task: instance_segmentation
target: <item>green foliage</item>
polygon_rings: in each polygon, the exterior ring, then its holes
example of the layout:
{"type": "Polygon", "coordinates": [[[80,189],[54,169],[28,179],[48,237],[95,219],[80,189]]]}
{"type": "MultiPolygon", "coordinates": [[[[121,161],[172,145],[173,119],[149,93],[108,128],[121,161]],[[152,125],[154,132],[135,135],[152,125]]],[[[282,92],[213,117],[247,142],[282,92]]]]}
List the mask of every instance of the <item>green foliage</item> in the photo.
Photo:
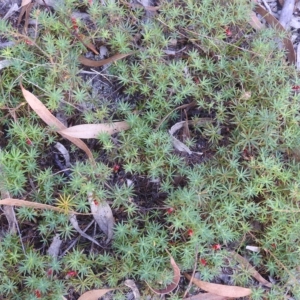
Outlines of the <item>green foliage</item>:
{"type": "MultiPolygon", "coordinates": [[[[206,263],[197,262],[196,270],[204,281],[216,281],[224,267],[232,269],[231,283],[253,289],[252,299],[281,299],[288,293],[297,298],[299,294],[299,237],[299,148],[300,138],[299,113],[300,109],[299,94],[291,90],[298,81],[294,69],[285,62],[285,53],[277,47],[278,34],[270,29],[254,32],[248,23],[251,7],[246,0],[216,1],[161,1],[160,9],[156,14],[115,1],[108,1],[105,7],[98,2],[69,0],[52,11],[37,8],[31,13],[39,22],[33,35],[20,34],[9,22],[0,20],[1,38],[15,41],[14,47],[1,49],[0,58],[11,60],[11,65],[1,71],[0,94],[0,141],[3,146],[0,155],[1,186],[13,196],[60,207],[65,213],[21,207],[15,210],[22,232],[29,224],[37,234],[31,246],[26,238],[5,234],[0,243],[0,294],[9,299],[36,299],[38,290],[45,299],[59,299],[71,288],[80,294],[93,288],[116,287],[127,278],[133,278],[141,283],[145,281],[157,288],[163,288],[173,281],[167,248],[183,272],[194,269],[196,249],[206,263]],[[101,132],[94,144],[87,142],[97,160],[93,167],[74,146],[67,146],[71,155],[71,174],[68,178],[53,165],[53,143],[61,139],[26,106],[19,87],[20,78],[23,85],[37,96],[53,114],[62,113],[70,124],[96,123],[126,120],[131,129],[112,136],[101,132]],[[68,213],[71,209],[84,214],[91,213],[86,195],[92,191],[98,199],[109,201],[116,219],[112,243],[91,251],[90,242],[81,238],[64,257],[55,258],[47,256],[45,251],[57,233],[63,240],[65,250],[76,237],[68,213]],[[112,63],[106,73],[93,73],[116,90],[108,96],[95,91],[77,58],[88,51],[85,46],[90,43],[107,46],[110,55],[132,52],[130,56],[112,63]],[[188,139],[184,141],[195,153],[199,143],[205,142],[205,158],[194,153],[190,156],[175,152],[168,129],[178,121],[187,120],[193,120],[188,139]],[[231,259],[227,251],[236,251],[248,257],[251,263],[266,277],[276,278],[278,284],[267,293],[252,279],[250,271],[231,259]],[[71,15],[75,9],[89,12],[90,21],[76,19],[77,30],[86,37],[79,40],[71,15]],[[245,249],[245,245],[258,245],[262,252],[251,254],[245,249]],[[177,109],[181,104],[196,103],[191,111],[177,109]],[[227,27],[233,32],[229,37],[226,33],[227,27]],[[215,248],[220,243],[221,250],[215,248]]],[[[89,214],[78,217],[80,226],[85,227],[93,219],[89,214]]],[[[146,284],[141,284],[143,297],[151,293],[146,284]]],[[[123,293],[119,290],[114,298],[122,300],[123,293]]],[[[105,238],[101,233],[95,237],[101,241],[105,238]]],[[[172,299],[183,296],[180,290],[172,299]]]]}

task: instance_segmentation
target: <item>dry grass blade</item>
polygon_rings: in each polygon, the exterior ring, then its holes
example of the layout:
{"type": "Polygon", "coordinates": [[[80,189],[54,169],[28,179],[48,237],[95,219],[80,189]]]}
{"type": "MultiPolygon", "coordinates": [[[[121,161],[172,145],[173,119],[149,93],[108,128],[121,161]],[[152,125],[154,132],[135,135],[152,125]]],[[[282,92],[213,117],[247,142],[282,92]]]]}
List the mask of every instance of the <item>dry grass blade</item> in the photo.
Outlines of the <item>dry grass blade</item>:
{"type": "Polygon", "coordinates": [[[16,219],[14,210],[12,206],[4,205],[3,207],[3,211],[6,218],[8,222],[9,228],[8,230],[10,234],[15,234],[17,232],[16,223],[16,219]]]}
{"type": "Polygon", "coordinates": [[[126,57],[133,54],[133,52],[125,54],[117,54],[109,58],[98,61],[91,60],[86,58],[83,56],[79,56],[78,61],[82,64],[89,67],[99,67],[113,62],[126,57]]]}
{"type": "Polygon", "coordinates": [[[198,102],[194,101],[193,102],[186,104],[180,106],[174,109],[167,114],[159,123],[156,128],[156,130],[158,130],[162,123],[175,111],[181,109],[183,109],[188,108],[186,109],[193,107],[197,105],[197,103],[198,102]]]}
{"type": "MultiPolygon", "coordinates": [[[[6,218],[8,222],[9,227],[8,231],[10,232],[8,233],[15,234],[17,231],[17,221],[15,215],[14,208],[11,206],[7,205],[3,205],[3,211],[6,218]]],[[[0,180],[0,185],[1,199],[4,198],[2,199],[10,198],[10,195],[4,188],[0,180]]],[[[0,167],[0,174],[3,178],[4,175],[0,167]]]]}
{"type": "MultiPolygon", "coordinates": [[[[66,129],[66,127],[54,116],[53,116],[43,103],[34,95],[30,92],[23,88],[22,84],[21,87],[23,95],[27,102],[30,106],[46,124],[50,126],[59,132],[60,131],[66,129]]],[[[93,165],[95,165],[95,162],[92,154],[90,150],[84,142],[77,138],[74,138],[66,135],[62,133],[60,133],[62,136],[70,141],[85,152],[93,165]]]]}
{"type": "Polygon", "coordinates": [[[25,23],[23,28],[24,32],[27,32],[29,19],[31,10],[33,6],[33,2],[32,4],[31,1],[24,1],[24,3],[28,3],[23,5],[23,3],[22,2],[22,6],[20,14],[18,20],[17,26],[19,26],[21,22],[24,15],[25,13],[25,23]]]}
{"type": "MultiPolygon", "coordinates": [[[[255,8],[255,12],[260,15],[273,27],[279,31],[285,33],[287,36],[287,32],[285,29],[274,16],[270,15],[261,5],[257,4],[256,4],[255,8]]],[[[292,43],[290,39],[286,37],[283,40],[283,42],[284,46],[287,52],[287,57],[290,64],[295,64],[296,62],[296,56],[294,48],[292,43]]]]}
{"type": "Polygon", "coordinates": [[[1,60],[0,63],[0,70],[4,68],[9,67],[12,63],[12,61],[10,60],[1,60]]]}
{"type": "Polygon", "coordinates": [[[170,284],[164,289],[154,289],[147,283],[149,287],[154,293],[162,295],[163,294],[168,294],[171,292],[178,286],[180,278],[180,270],[172,256],[169,253],[170,257],[170,262],[172,266],[174,275],[173,278],[173,282],[170,284]]]}
{"type": "Polygon", "coordinates": [[[209,293],[201,293],[184,299],[185,300],[225,300],[229,298],[227,297],[221,296],[209,293]]]}
{"type": "Polygon", "coordinates": [[[15,12],[19,10],[19,7],[17,3],[14,3],[7,12],[4,17],[1,18],[4,20],[6,20],[11,17],[14,13],[15,12]]]}
{"type": "Polygon", "coordinates": [[[114,290],[112,289],[96,289],[98,290],[93,290],[86,292],[79,297],[78,300],[97,300],[101,297],[103,296],[108,292],[114,290]]]}
{"type": "Polygon", "coordinates": [[[270,288],[272,287],[272,284],[262,277],[248,261],[249,260],[247,260],[237,253],[233,252],[231,252],[232,257],[246,268],[250,272],[251,276],[255,278],[257,281],[266,286],[270,288]]]}
{"type": "Polygon", "coordinates": [[[211,283],[202,281],[195,278],[193,278],[188,274],[186,273],[184,274],[187,279],[192,280],[194,284],[205,291],[206,291],[213,294],[225,297],[236,298],[245,297],[251,295],[251,290],[252,289],[235,286],[229,286],[218,284],[211,283]]]}
{"type": "Polygon", "coordinates": [[[76,231],[83,237],[89,240],[99,246],[102,247],[96,240],[88,235],[83,231],[80,228],[75,214],[72,214],[70,218],[70,221],[76,231]]]}
{"type": "Polygon", "coordinates": [[[39,209],[47,209],[59,212],[63,212],[61,209],[50,205],[28,201],[19,199],[9,198],[5,198],[7,199],[0,200],[0,205],[5,205],[23,207],[29,207],[39,209]]]}
{"type": "Polygon", "coordinates": [[[96,138],[101,133],[105,132],[111,135],[118,132],[129,129],[130,128],[128,124],[124,121],[122,122],[109,123],[97,124],[87,124],[79,125],[67,128],[63,130],[59,131],[59,133],[63,134],[70,137],[77,138],[85,138],[83,139],[96,138]]]}

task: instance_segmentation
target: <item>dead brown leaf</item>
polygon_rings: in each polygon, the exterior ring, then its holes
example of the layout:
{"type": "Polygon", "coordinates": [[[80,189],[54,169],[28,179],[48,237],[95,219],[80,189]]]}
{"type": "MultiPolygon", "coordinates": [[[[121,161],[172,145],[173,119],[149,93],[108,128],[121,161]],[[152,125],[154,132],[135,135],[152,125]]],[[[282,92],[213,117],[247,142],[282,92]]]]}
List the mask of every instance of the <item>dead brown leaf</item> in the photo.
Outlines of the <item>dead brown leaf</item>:
{"type": "Polygon", "coordinates": [[[86,292],[79,297],[78,300],[97,300],[101,297],[103,296],[108,292],[114,290],[112,289],[96,289],[98,290],[93,290],[86,292]]]}
{"type": "Polygon", "coordinates": [[[129,287],[130,287],[133,293],[134,297],[135,300],[140,300],[141,298],[140,293],[134,281],[130,279],[126,279],[128,280],[125,280],[124,284],[129,287]]]}
{"type": "Polygon", "coordinates": [[[149,287],[154,293],[159,294],[167,294],[171,292],[178,286],[180,278],[180,270],[172,256],[169,253],[170,258],[170,262],[172,266],[174,274],[173,281],[172,283],[168,285],[165,289],[159,289],[161,290],[155,289],[154,289],[147,283],[149,287]]]}
{"type": "Polygon", "coordinates": [[[99,53],[96,49],[94,45],[89,41],[88,42],[88,38],[82,34],[77,34],[78,37],[83,44],[94,53],[94,54],[99,55],[99,53]]]}
{"type": "Polygon", "coordinates": [[[31,3],[33,1],[31,0],[22,0],[21,7],[22,7],[26,5],[31,3]]]}
{"type": "Polygon", "coordinates": [[[237,253],[235,252],[231,252],[232,257],[242,265],[250,272],[251,276],[255,278],[257,281],[266,286],[270,288],[272,287],[272,284],[262,277],[248,261],[248,260],[243,257],[237,253]]]}
{"type": "Polygon", "coordinates": [[[252,289],[235,286],[229,286],[218,284],[206,282],[191,277],[189,274],[185,273],[185,277],[190,280],[197,286],[205,291],[206,291],[213,294],[225,297],[236,298],[245,297],[251,295],[251,290],[252,289]]]}
{"type": "Polygon", "coordinates": [[[47,251],[47,254],[50,256],[57,258],[59,253],[60,248],[62,243],[62,239],[61,241],[59,234],[56,234],[53,238],[53,239],[47,251]]]}
{"type": "Polygon", "coordinates": [[[95,199],[94,195],[92,192],[88,194],[88,198],[93,216],[100,228],[105,234],[107,238],[106,244],[107,243],[112,239],[113,235],[113,230],[115,222],[114,219],[112,211],[108,203],[105,201],[99,199],[95,199]]]}
{"type": "Polygon", "coordinates": [[[129,129],[129,126],[127,122],[123,121],[123,122],[106,123],[98,124],[87,124],[79,125],[67,128],[63,130],[59,131],[59,133],[63,134],[70,137],[77,138],[85,138],[83,139],[96,138],[101,133],[105,132],[111,135],[118,132],[129,129]]]}
{"type": "MultiPolygon", "coordinates": [[[[288,34],[284,27],[279,23],[279,21],[260,5],[256,4],[255,8],[255,12],[263,17],[272,27],[281,32],[285,33],[285,35],[288,36],[288,34]]],[[[283,41],[284,46],[287,52],[287,56],[289,63],[294,65],[296,62],[296,56],[295,51],[293,45],[291,41],[288,37],[285,37],[283,41]]]]}
{"type": "Polygon", "coordinates": [[[265,27],[260,21],[254,12],[251,12],[249,23],[254,29],[259,30],[263,29],[265,27]]]}
{"type": "Polygon", "coordinates": [[[133,54],[133,52],[125,54],[117,54],[109,58],[98,61],[91,60],[86,58],[83,56],[79,56],[79,58],[78,59],[80,63],[86,66],[93,67],[99,67],[113,62],[126,57],[133,54]]]}
{"type": "Polygon", "coordinates": [[[27,102],[30,106],[46,124],[53,128],[60,133],[63,137],[67,139],[77,146],[79,148],[83,150],[87,155],[92,164],[95,165],[95,162],[92,153],[85,143],[82,141],[80,139],[68,136],[60,132],[67,128],[54,116],[53,116],[43,103],[34,95],[30,92],[23,88],[22,84],[21,87],[23,95],[27,102]]]}
{"type": "Polygon", "coordinates": [[[188,297],[183,300],[225,300],[229,298],[227,297],[225,297],[209,293],[199,293],[199,294],[189,297],[188,297]]]}
{"type": "Polygon", "coordinates": [[[32,4],[31,1],[22,1],[22,6],[21,11],[19,15],[17,26],[19,26],[21,22],[24,15],[25,13],[25,23],[23,28],[25,32],[27,32],[29,19],[31,10],[33,6],[33,2],[32,4]],[[27,4],[23,4],[23,2],[25,3],[27,4]]]}

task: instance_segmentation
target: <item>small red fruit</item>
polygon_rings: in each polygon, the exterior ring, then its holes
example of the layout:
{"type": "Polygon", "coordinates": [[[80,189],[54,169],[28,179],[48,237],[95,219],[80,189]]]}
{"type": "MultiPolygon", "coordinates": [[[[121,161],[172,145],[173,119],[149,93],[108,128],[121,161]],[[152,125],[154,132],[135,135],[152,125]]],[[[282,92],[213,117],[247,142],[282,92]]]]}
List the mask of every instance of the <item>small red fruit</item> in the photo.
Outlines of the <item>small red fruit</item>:
{"type": "Polygon", "coordinates": [[[71,20],[73,29],[77,32],[78,30],[78,26],[76,18],[72,17],[71,20]]]}
{"type": "Polygon", "coordinates": [[[41,298],[42,296],[41,292],[39,291],[41,290],[35,290],[34,293],[36,298],[41,298]]]}
{"type": "Polygon", "coordinates": [[[116,164],[113,166],[113,171],[116,173],[118,173],[120,169],[120,165],[116,164]]]}
{"type": "Polygon", "coordinates": [[[48,277],[52,276],[53,272],[53,271],[50,267],[47,271],[47,275],[48,277]]]}
{"type": "Polygon", "coordinates": [[[198,261],[204,266],[206,266],[207,265],[207,261],[203,258],[202,258],[198,261]]]}
{"type": "Polygon", "coordinates": [[[193,236],[194,233],[192,229],[188,229],[187,233],[189,237],[190,235],[190,237],[193,236]]]}
{"type": "Polygon", "coordinates": [[[32,145],[32,141],[28,138],[26,140],[26,144],[30,146],[32,145]]]}
{"type": "Polygon", "coordinates": [[[175,209],[172,207],[171,207],[167,209],[167,214],[172,214],[173,213],[175,209]]]}
{"type": "Polygon", "coordinates": [[[300,89],[300,85],[296,85],[292,87],[292,90],[295,91],[299,91],[300,89]]]}
{"type": "Polygon", "coordinates": [[[226,36],[230,37],[231,35],[232,37],[232,33],[231,30],[227,27],[225,29],[226,36]]]}
{"type": "Polygon", "coordinates": [[[25,43],[28,45],[33,45],[33,42],[29,40],[25,40],[25,43]]]}
{"type": "Polygon", "coordinates": [[[215,250],[220,250],[221,249],[221,245],[219,244],[214,244],[213,246],[212,244],[212,249],[215,250]]]}
{"type": "Polygon", "coordinates": [[[95,205],[98,206],[99,204],[99,202],[95,199],[93,200],[95,205]]]}
{"type": "Polygon", "coordinates": [[[71,278],[69,277],[73,277],[77,276],[77,272],[75,271],[68,271],[67,274],[68,277],[71,278]]]}

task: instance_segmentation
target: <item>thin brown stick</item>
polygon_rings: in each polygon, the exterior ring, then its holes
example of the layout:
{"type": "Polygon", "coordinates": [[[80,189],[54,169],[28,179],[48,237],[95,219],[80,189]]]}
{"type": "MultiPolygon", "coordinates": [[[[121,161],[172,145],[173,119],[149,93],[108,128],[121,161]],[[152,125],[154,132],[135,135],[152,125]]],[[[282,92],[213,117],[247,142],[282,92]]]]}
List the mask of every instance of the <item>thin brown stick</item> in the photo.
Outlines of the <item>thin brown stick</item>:
{"type": "Polygon", "coordinates": [[[183,299],[187,297],[186,296],[188,293],[192,285],[192,281],[194,277],[198,262],[198,247],[197,245],[195,252],[195,262],[193,272],[188,286],[184,294],[183,299]]]}
{"type": "Polygon", "coordinates": [[[193,102],[186,104],[180,106],[174,109],[169,113],[160,121],[155,130],[157,131],[162,124],[173,112],[177,110],[186,108],[196,106],[197,104],[196,100],[195,102],[194,100],[193,102]]]}

